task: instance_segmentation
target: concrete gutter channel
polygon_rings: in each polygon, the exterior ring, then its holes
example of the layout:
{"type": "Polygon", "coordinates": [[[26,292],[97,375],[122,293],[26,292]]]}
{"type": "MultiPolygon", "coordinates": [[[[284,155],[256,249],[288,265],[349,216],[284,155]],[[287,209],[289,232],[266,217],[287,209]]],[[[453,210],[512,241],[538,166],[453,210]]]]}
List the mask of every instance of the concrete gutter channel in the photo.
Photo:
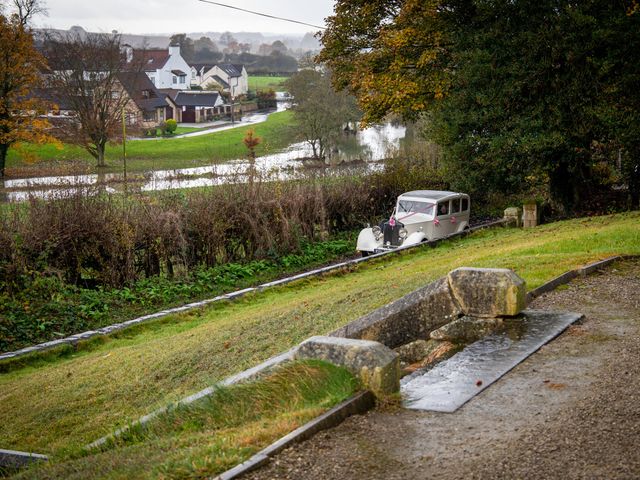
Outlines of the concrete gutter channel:
{"type": "MultiPolygon", "coordinates": [[[[423,322],[405,319],[425,320],[415,308],[429,306],[429,295],[435,295],[443,286],[440,279],[330,333],[328,337],[314,337],[308,341],[333,337],[337,340],[358,339],[353,342],[372,343],[380,342],[388,347],[400,346],[411,338],[425,334],[423,322]],[[405,318],[401,325],[397,325],[397,320],[405,318]]],[[[274,455],[283,449],[307,439],[318,432],[336,426],[350,415],[363,413],[375,406],[375,395],[369,390],[361,392],[282,438],[241,464],[216,477],[225,480],[236,478],[264,464],[274,455]]],[[[64,343],[72,343],[97,335],[104,335],[153,319],[199,307],[222,300],[231,300],[249,293],[338,270],[364,261],[417,247],[413,246],[341,263],[284,279],[183,306],[89,332],[4,355],[0,359],[17,357],[34,351],[48,349],[64,343]]],[[[586,276],[615,262],[636,256],[614,256],[565,273],[557,277],[526,294],[526,303],[580,276],[586,276]]],[[[258,378],[285,362],[300,358],[297,353],[301,347],[297,346],[254,367],[227,378],[219,383],[226,386],[258,378]]],[[[27,466],[31,463],[48,460],[47,456],[34,453],[0,450],[0,467],[19,468],[27,466]]],[[[140,418],[135,424],[144,424],[168,410],[177,406],[190,404],[213,393],[216,387],[209,387],[170,405],[166,406],[140,418]]],[[[130,427],[125,427],[88,445],[88,449],[101,448],[110,438],[117,437],[130,427]]],[[[431,315],[448,320],[452,317],[436,307],[431,315]]],[[[502,220],[489,225],[484,225],[475,229],[502,224],[502,220]]],[[[434,247],[439,241],[428,243],[434,247]]],[[[370,386],[368,378],[364,386],[370,386]]]]}

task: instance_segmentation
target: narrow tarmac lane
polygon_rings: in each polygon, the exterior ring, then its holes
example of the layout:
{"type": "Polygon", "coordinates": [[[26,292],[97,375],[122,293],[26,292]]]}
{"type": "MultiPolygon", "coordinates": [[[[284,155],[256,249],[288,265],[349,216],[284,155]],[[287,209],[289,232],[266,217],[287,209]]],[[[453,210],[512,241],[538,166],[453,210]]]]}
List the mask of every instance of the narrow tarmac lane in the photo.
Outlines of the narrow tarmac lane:
{"type": "Polygon", "coordinates": [[[254,479],[503,479],[640,479],[640,403],[637,398],[640,388],[640,260],[617,263],[602,273],[575,280],[569,285],[535,300],[530,308],[582,312],[586,318],[539,351],[453,414],[419,412],[393,408],[379,409],[363,416],[352,417],[341,425],[281,454],[265,467],[244,477],[254,479]]]}

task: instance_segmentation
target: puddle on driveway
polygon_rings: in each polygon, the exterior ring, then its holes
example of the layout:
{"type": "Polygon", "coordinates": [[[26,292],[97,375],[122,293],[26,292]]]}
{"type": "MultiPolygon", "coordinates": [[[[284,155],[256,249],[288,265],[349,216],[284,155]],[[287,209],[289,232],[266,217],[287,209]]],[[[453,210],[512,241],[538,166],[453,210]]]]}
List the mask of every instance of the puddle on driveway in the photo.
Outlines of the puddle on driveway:
{"type": "Polygon", "coordinates": [[[492,334],[466,347],[457,354],[428,371],[417,371],[401,380],[401,393],[405,407],[411,409],[452,413],[476,395],[489,386],[544,345],[552,340],[573,323],[583,316],[576,313],[525,310],[523,319],[509,320],[510,326],[506,330],[492,334]]]}

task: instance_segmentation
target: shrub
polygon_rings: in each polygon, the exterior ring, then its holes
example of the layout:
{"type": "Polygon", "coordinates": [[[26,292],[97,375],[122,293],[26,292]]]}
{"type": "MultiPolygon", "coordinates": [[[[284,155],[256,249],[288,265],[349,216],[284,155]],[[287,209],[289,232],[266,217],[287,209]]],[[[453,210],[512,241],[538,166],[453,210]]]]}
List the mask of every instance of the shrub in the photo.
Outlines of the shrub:
{"type": "Polygon", "coordinates": [[[176,130],[178,125],[177,124],[176,120],[172,119],[169,119],[165,122],[166,126],[166,132],[169,134],[173,134],[176,130]]]}

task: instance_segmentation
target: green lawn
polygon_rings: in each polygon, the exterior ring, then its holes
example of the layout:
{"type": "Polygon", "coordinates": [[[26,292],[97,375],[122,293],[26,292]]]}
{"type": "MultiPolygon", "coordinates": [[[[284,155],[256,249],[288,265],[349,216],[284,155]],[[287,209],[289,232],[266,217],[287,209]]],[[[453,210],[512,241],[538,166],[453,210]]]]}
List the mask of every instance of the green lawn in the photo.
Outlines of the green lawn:
{"type": "Polygon", "coordinates": [[[0,375],[0,447],[7,449],[53,453],[70,446],[85,444],[157,408],[258,363],[293,346],[311,335],[324,334],[357,318],[461,266],[511,268],[524,278],[531,289],[570,269],[617,254],[640,254],[640,212],[559,222],[528,230],[498,228],[476,233],[466,238],[446,242],[434,249],[425,248],[361,265],[350,274],[325,276],[266,291],[237,301],[173,316],[97,342],[91,348],[66,357],[47,361],[0,375]]]}
{"type": "MultiPolygon", "coordinates": [[[[155,140],[131,140],[127,142],[127,167],[130,172],[142,172],[150,170],[185,168],[218,163],[222,161],[246,157],[247,151],[242,139],[250,128],[263,140],[257,148],[257,154],[262,155],[279,151],[293,142],[290,126],[292,113],[288,111],[271,114],[266,122],[257,124],[251,127],[241,127],[190,138],[162,138],[155,140]]],[[[65,164],[75,162],[94,171],[95,160],[84,150],[76,146],[64,144],[61,148],[51,145],[24,145],[20,152],[15,149],[10,150],[7,166],[7,173],[10,177],[17,169],[22,173],[32,170],[36,171],[44,167],[59,166],[64,169],[65,164]]],[[[107,147],[106,160],[108,165],[107,172],[122,172],[122,145],[113,144],[107,147]]]]}
{"type": "Polygon", "coordinates": [[[284,88],[284,82],[290,77],[260,76],[249,76],[248,82],[249,90],[252,91],[260,91],[267,90],[282,91],[284,88]]]}

